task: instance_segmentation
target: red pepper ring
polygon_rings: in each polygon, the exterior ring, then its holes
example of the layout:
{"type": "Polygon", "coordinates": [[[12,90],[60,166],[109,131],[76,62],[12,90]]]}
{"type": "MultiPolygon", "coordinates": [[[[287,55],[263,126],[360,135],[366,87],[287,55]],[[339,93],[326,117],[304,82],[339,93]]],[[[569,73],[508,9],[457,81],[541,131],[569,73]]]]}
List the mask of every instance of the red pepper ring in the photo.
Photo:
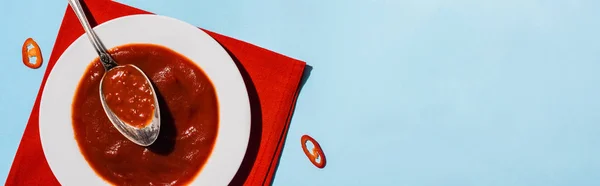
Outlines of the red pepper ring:
{"type": "Polygon", "coordinates": [[[319,168],[324,168],[326,164],[326,160],[325,155],[323,151],[318,142],[311,137],[307,135],[303,135],[301,138],[301,142],[302,148],[305,154],[311,162],[314,165],[319,168]],[[306,141],[310,141],[314,146],[312,150],[311,149],[312,152],[309,151],[306,145],[306,141]],[[321,160],[317,162],[317,159],[321,160]]]}
{"type": "Polygon", "coordinates": [[[22,58],[24,65],[25,65],[30,68],[35,69],[39,68],[42,64],[43,58],[42,60],[42,55],[41,50],[38,44],[31,38],[27,38],[24,43],[22,47],[22,58]],[[36,57],[36,59],[32,64],[29,59],[31,57],[36,57]],[[27,49],[29,45],[33,45],[31,49],[27,49]]]}

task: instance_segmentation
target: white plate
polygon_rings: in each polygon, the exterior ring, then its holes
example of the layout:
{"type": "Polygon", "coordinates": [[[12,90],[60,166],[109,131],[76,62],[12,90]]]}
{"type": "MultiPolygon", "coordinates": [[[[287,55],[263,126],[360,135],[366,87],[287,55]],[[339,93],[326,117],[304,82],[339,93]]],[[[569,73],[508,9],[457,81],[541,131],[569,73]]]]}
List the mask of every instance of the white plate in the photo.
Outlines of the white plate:
{"type": "MultiPolygon", "coordinates": [[[[106,47],[110,48],[128,43],[150,43],[165,46],[189,58],[205,71],[214,84],[219,104],[219,128],[213,151],[200,173],[192,180],[191,185],[207,185],[214,186],[227,185],[236,173],[244,156],[249,138],[250,126],[250,107],[245,85],[239,71],[231,58],[223,48],[209,35],[194,26],[172,18],[156,15],[132,15],[111,20],[94,28],[106,47]]],[[[86,35],[82,35],[66,49],[55,65],[47,80],[42,95],[39,114],[40,135],[43,149],[47,160],[55,176],[62,185],[106,185],[109,184],[96,174],[83,157],[75,140],[71,117],[72,111],[71,106],[76,89],[81,78],[91,61],[95,59],[97,55],[86,35]]]]}

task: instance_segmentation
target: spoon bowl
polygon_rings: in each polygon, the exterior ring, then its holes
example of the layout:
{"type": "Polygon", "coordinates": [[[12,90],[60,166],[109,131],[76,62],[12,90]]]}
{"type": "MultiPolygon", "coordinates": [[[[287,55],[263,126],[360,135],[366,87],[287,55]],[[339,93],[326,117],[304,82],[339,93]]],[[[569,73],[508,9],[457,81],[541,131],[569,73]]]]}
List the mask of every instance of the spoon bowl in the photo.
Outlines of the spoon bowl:
{"type": "MultiPolygon", "coordinates": [[[[137,70],[143,77],[149,87],[152,97],[152,103],[154,108],[151,114],[150,118],[149,123],[144,125],[140,127],[134,126],[134,123],[129,123],[123,119],[118,116],[111,108],[107,102],[104,89],[105,89],[104,82],[107,77],[107,73],[105,73],[100,81],[99,94],[100,92],[102,106],[109,119],[116,129],[128,139],[133,142],[139,145],[144,146],[148,146],[154,143],[157,138],[160,131],[160,110],[158,101],[156,93],[154,92],[154,88],[148,77],[145,75],[141,69],[134,65],[128,64],[127,66],[133,67],[133,69],[137,70]]],[[[126,65],[120,65],[109,70],[117,69],[126,65]]]]}

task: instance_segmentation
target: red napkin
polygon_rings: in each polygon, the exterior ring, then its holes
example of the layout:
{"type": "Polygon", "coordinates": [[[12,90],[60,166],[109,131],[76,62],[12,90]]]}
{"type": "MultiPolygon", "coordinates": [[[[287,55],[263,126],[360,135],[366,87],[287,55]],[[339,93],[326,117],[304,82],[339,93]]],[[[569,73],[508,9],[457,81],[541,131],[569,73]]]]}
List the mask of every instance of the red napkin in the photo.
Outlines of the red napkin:
{"type": "MultiPolygon", "coordinates": [[[[230,53],[244,77],[251,101],[252,119],[252,124],[250,142],[242,165],[230,185],[270,185],[279,159],[298,92],[298,87],[305,67],[305,63],[235,39],[215,33],[206,31],[230,53]]],[[[59,57],[72,42],[84,32],[70,7],[67,7],[47,68],[30,117],[7,179],[5,185],[60,185],[54,176],[46,161],[40,142],[38,120],[39,105],[42,91],[49,73],[59,57]]],[[[94,20],[92,24],[99,24],[118,17],[135,14],[152,14],[145,11],[114,2],[102,0],[85,0],[85,5],[91,14],[88,18],[94,20]]]]}

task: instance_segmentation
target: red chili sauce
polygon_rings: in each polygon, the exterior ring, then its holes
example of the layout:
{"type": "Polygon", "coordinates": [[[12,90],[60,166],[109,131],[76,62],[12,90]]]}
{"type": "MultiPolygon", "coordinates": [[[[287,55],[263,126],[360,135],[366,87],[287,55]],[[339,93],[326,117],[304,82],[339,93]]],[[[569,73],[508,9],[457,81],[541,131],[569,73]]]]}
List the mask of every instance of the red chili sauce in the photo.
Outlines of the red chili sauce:
{"type": "Polygon", "coordinates": [[[106,72],[102,85],[103,94],[107,105],[116,116],[130,125],[135,127],[142,128],[148,125],[150,122],[154,113],[154,97],[151,85],[146,80],[143,73],[136,69],[136,67],[129,65],[121,65],[123,66],[118,66],[106,72]]]}
{"type": "MultiPolygon", "coordinates": [[[[84,157],[97,174],[112,184],[119,185],[176,185],[187,184],[199,173],[212,151],[216,138],[218,126],[218,102],[213,84],[202,70],[187,58],[165,47],[146,44],[130,44],[111,49],[112,57],[120,64],[134,64],[144,72],[155,86],[160,108],[161,120],[161,127],[159,136],[155,143],[148,147],[139,146],[128,140],[115,129],[107,117],[101,105],[99,93],[100,82],[105,70],[97,58],[90,65],[80,81],[73,103],[73,111],[72,115],[75,138],[84,157]]],[[[113,95],[124,90],[120,89],[106,92],[113,95]]],[[[145,117],[131,117],[135,121],[141,121],[145,117]]],[[[135,105],[136,109],[147,109],[148,107],[135,105]]],[[[133,94],[144,93],[136,90],[132,90],[133,94]]],[[[115,98],[109,98],[111,103],[116,103],[115,98]]],[[[109,71],[107,79],[111,77],[109,71]]],[[[124,109],[124,113],[130,112],[124,109]]]]}

